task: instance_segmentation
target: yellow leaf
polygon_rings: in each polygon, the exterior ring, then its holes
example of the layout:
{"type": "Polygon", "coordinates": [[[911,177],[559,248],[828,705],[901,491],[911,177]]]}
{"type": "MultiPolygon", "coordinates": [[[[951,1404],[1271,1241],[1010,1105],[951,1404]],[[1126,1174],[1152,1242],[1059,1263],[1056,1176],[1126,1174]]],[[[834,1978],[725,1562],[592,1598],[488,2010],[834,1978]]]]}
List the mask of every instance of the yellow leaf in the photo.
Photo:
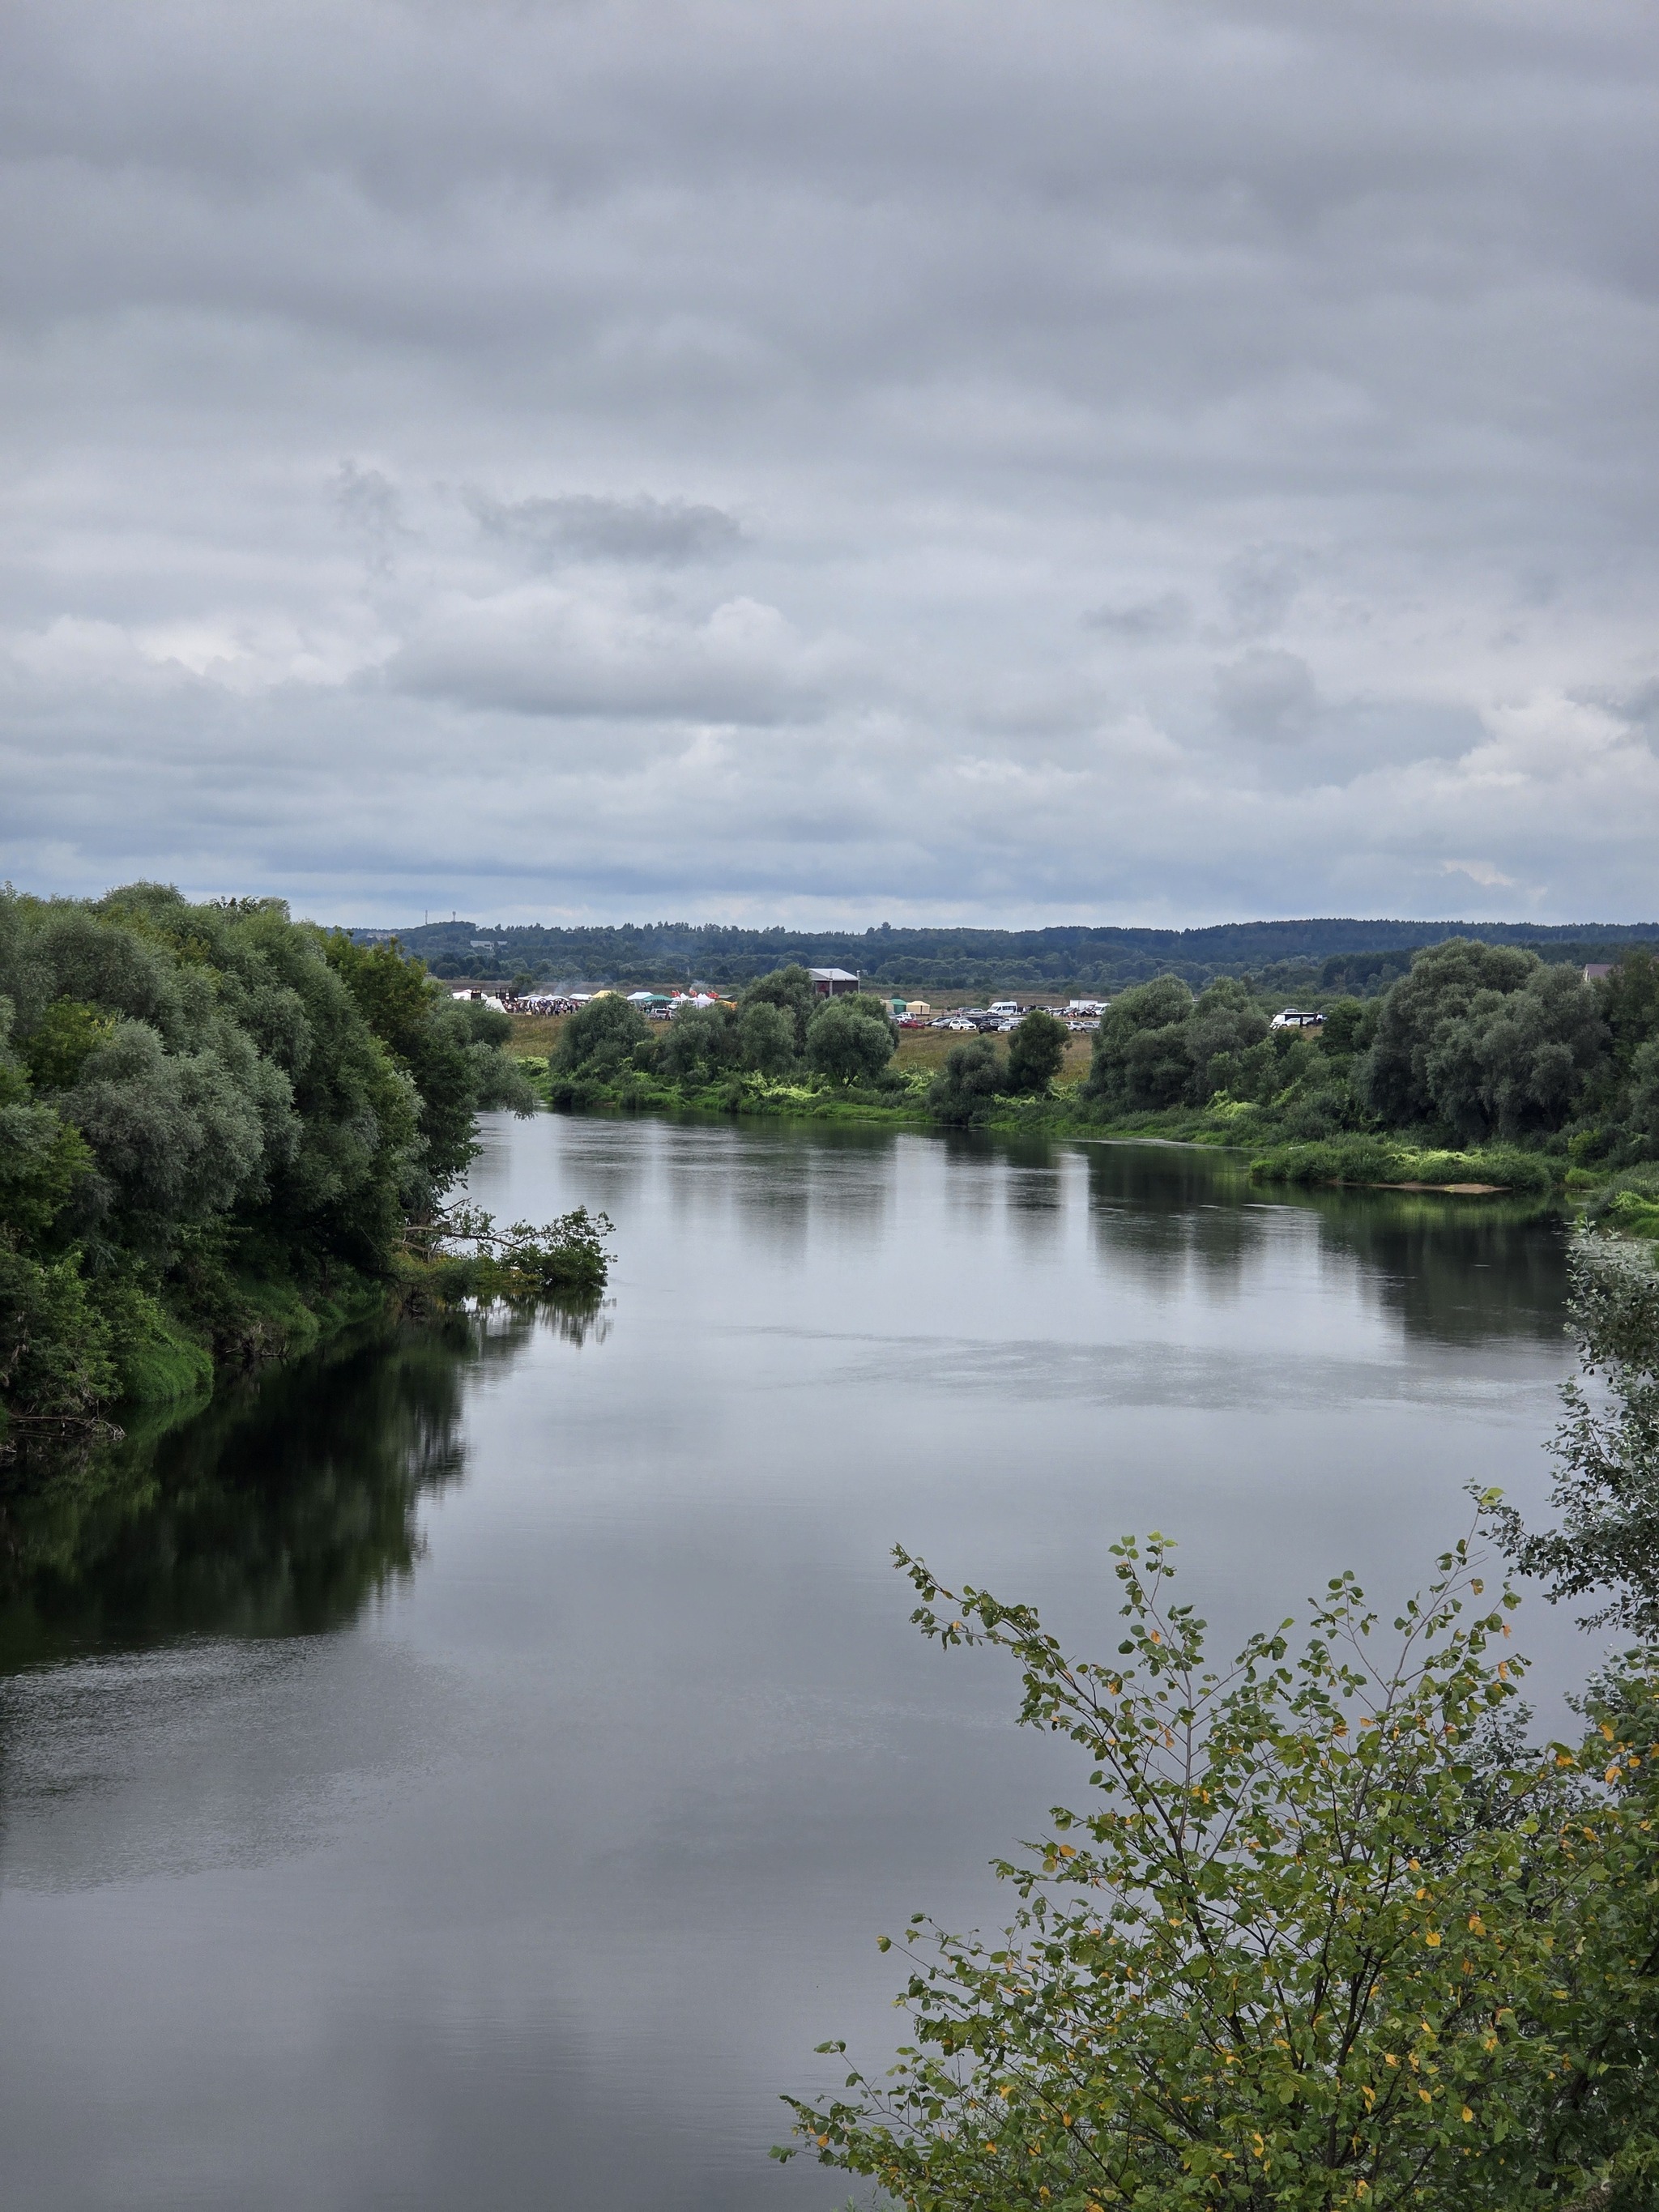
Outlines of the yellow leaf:
{"type": "Polygon", "coordinates": [[[1425,1936],[1425,1942],[1430,1948],[1439,1948],[1442,1939],[1440,1933],[1434,1931],[1429,1931],[1425,1936]]]}
{"type": "Polygon", "coordinates": [[[1471,2108],[1466,2105],[1462,2108],[1461,2118],[1466,2123],[1473,2122],[1474,2116],[1471,2108]]]}

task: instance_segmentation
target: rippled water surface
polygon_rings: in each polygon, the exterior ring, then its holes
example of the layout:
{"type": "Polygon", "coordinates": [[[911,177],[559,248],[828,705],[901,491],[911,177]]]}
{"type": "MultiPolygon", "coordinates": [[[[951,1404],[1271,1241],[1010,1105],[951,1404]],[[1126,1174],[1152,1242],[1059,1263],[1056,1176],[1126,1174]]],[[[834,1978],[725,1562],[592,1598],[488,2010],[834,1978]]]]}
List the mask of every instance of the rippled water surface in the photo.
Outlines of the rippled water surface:
{"type": "MultiPolygon", "coordinates": [[[[917,1639],[889,1547],[1041,1605],[1066,1637],[1098,1650],[1115,1644],[1110,1542],[1154,1526],[1178,1537],[1183,1583],[1228,1648],[1350,1564],[1391,1600],[1466,1522],[1471,1480],[1539,1501],[1565,1349],[1560,1232],[1487,1205],[1391,1195],[1274,1199],[1189,1152],[1122,1145],[1029,1148],[890,1133],[542,1119],[492,1126],[473,1193],[507,1218],[603,1206],[618,1228],[612,1298],[595,1322],[370,1337],[228,1397],[186,1427],[6,1510],[9,1601],[0,1611],[0,2118],[8,2202],[36,2212],[349,2212],[392,2206],[422,2212],[731,2212],[840,2204],[844,2179],[764,2157],[786,2125],[777,2094],[836,2081],[811,2047],[835,2034],[876,2067],[895,2039],[895,1968],[872,1938],[922,1906],[959,1925],[997,1923],[1005,1902],[985,1869],[1079,1779],[1063,1752],[1012,1727],[1013,1679],[993,1654],[940,1655],[917,1639]]],[[[1587,1663],[1563,1617],[1532,1606],[1522,1616],[1546,1702],[1587,1663]]]]}

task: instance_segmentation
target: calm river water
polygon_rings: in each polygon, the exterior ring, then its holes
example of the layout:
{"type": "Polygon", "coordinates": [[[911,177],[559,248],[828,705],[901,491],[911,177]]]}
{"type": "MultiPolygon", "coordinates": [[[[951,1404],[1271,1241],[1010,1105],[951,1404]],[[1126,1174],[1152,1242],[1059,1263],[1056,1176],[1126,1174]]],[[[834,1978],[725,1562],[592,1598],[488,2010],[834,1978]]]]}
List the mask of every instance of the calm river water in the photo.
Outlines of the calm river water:
{"type": "MultiPolygon", "coordinates": [[[[1114,1538],[1155,1526],[1179,1538],[1183,1584],[1228,1648],[1350,1564],[1392,1601],[1466,1522],[1472,1480],[1536,1504],[1565,1355],[1561,1234],[1486,1206],[1402,1196],[1272,1198],[1185,1151],[543,1117],[490,1126],[473,1194],[507,1218],[603,1206],[618,1229],[612,1297],[594,1323],[376,1338],[271,1377],[9,1529],[15,1597],[0,1613],[0,2116],[5,2202],[32,2212],[817,2212],[849,2195],[844,2178],[764,2156],[787,2124],[778,2093],[840,2081],[812,2046],[836,2035],[877,2069],[896,2039],[896,1967],[872,1938],[923,1907],[960,1926],[1000,1924],[1006,1900],[985,1869],[1082,1779],[1062,1749],[1014,1729],[1012,1671],[993,1654],[940,1654],[917,1638],[889,1547],[1041,1606],[1079,1647],[1115,1646],[1114,1538]]],[[[1521,1616],[1545,1705],[1589,1663],[1564,1617],[1534,1604],[1521,1616]]]]}

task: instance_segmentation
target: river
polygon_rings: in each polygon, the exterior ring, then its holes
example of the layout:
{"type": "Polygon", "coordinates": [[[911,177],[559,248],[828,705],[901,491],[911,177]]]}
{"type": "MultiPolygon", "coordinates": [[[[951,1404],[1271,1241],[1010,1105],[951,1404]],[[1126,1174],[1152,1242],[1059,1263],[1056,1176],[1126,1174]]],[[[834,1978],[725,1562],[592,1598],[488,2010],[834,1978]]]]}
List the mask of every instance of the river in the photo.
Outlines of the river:
{"type": "MultiPolygon", "coordinates": [[[[1389,1609],[1468,1522],[1470,1481],[1537,1506],[1566,1358],[1562,1232],[1486,1200],[1271,1193],[1184,1149],[544,1116],[489,1122],[471,1192],[507,1218],[602,1206],[617,1225],[611,1294],[596,1317],[365,1335],[222,1401],[10,1533],[19,1565],[0,1619],[0,2121],[8,2202],[32,2212],[788,2212],[843,2203],[847,2178],[764,2156],[787,2125],[779,2095],[841,2080],[812,2046],[837,2035],[874,2069],[896,2040],[896,1966],[872,1939],[923,1908],[957,1927],[1000,1925],[1006,1900],[986,1868],[1082,1784],[1073,1755],[1014,1728],[1015,1678],[995,1654],[940,1654],[917,1637],[890,1547],[1042,1607],[1062,1636],[1097,1655],[1115,1648],[1113,1540],[1154,1526],[1178,1539],[1181,1583],[1228,1649],[1352,1565],[1389,1609]]],[[[1565,1616],[1530,1603],[1520,1617],[1546,1718],[1589,1662],[1565,1616]]]]}

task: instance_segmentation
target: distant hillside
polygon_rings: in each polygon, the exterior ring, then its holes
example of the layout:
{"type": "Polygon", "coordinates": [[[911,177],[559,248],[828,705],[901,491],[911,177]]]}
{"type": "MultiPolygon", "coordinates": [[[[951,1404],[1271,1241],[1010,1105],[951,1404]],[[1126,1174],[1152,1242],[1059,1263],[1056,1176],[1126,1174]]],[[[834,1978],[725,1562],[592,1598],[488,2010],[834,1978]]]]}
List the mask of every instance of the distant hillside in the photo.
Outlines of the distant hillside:
{"type": "Polygon", "coordinates": [[[733,987],[789,962],[845,967],[872,983],[927,991],[1112,991],[1161,973],[1176,973],[1197,986],[1220,974],[1249,974],[1268,988],[1346,990],[1369,996],[1406,969],[1414,950],[1458,934],[1532,946],[1547,960],[1574,963],[1612,959],[1630,945],[1659,944],[1659,924],[1545,926],[1481,921],[1333,919],[1244,921],[1185,931],[1079,925],[1025,931],[939,927],[873,927],[865,932],[804,932],[672,923],[582,928],[485,926],[461,920],[386,931],[354,930],[359,942],[391,933],[441,975],[508,980],[526,974],[542,981],[659,985],[693,980],[733,987]]]}

